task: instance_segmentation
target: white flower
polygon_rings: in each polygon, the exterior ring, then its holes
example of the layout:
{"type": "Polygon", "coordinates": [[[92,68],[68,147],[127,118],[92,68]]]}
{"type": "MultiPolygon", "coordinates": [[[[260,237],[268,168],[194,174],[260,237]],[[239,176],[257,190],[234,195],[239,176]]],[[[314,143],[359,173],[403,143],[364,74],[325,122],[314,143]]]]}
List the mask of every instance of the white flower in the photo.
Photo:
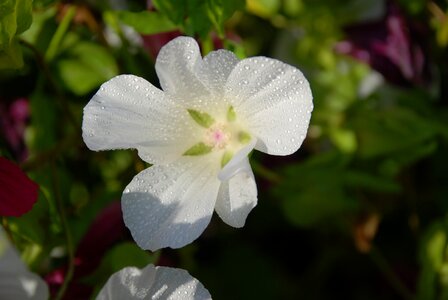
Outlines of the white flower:
{"type": "Polygon", "coordinates": [[[47,285],[39,276],[29,271],[25,265],[21,260],[17,252],[10,243],[2,227],[0,225],[0,299],[5,300],[29,299],[36,300],[47,300],[49,296],[47,285]]]}
{"type": "Polygon", "coordinates": [[[130,75],[117,76],[104,84],[84,109],[83,138],[88,147],[93,150],[136,148],[140,157],[153,166],[137,174],[125,190],[122,197],[124,220],[138,245],[145,249],[155,250],[165,247],[179,248],[195,240],[204,230],[210,221],[214,209],[227,224],[236,227],[242,227],[248,214],[257,202],[257,188],[247,155],[254,149],[273,155],[287,155],[297,151],[305,138],[313,106],[311,90],[307,81],[299,70],[277,60],[264,57],[254,57],[239,61],[232,52],[224,50],[213,51],[202,59],[199,48],[194,39],[187,37],[178,37],[163,47],[158,55],[155,67],[163,91],[141,78],[130,75]]]}
{"type": "Polygon", "coordinates": [[[124,299],[173,300],[208,300],[212,298],[209,293],[199,281],[191,276],[187,271],[180,269],[164,267],[156,267],[153,265],[149,265],[140,270],[134,267],[127,267],[113,274],[108,280],[97,296],[97,300],[120,300],[124,299]]]}

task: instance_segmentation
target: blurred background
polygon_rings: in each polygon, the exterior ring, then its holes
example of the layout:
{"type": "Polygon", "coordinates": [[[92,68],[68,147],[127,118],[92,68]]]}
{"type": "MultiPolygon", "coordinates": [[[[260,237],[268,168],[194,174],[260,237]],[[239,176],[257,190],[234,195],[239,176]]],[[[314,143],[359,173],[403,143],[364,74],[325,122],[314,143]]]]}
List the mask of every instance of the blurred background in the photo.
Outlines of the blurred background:
{"type": "MultiPolygon", "coordinates": [[[[113,272],[130,265],[142,267],[149,263],[186,269],[207,287],[214,299],[448,299],[448,99],[448,0],[204,0],[110,1],[2,0],[0,6],[0,155],[17,164],[39,186],[38,199],[30,211],[19,217],[2,216],[2,223],[27,265],[46,280],[54,297],[66,299],[88,299],[94,296],[113,272]],[[279,59],[301,69],[310,82],[314,97],[314,109],[307,139],[296,154],[285,157],[274,157],[255,152],[251,159],[259,190],[259,202],[242,229],[233,229],[215,216],[203,235],[192,244],[178,250],[166,249],[153,253],[139,249],[123,224],[119,201],[124,188],[138,172],[147,167],[134,150],[95,152],[87,150],[81,136],[82,109],[102,83],[119,74],[128,73],[144,77],[158,87],[154,64],[159,48],[178,35],[195,36],[204,55],[214,49],[225,48],[235,52],[241,58],[261,55],[279,59]]],[[[26,189],[18,181],[15,189],[26,189]]]]}

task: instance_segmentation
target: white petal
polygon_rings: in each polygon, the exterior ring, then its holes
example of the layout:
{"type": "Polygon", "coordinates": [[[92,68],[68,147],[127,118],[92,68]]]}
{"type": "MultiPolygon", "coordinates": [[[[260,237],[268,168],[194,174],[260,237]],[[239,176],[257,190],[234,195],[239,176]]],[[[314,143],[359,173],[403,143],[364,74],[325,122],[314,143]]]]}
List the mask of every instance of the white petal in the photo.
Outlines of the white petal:
{"type": "Polygon", "coordinates": [[[48,288],[44,280],[37,275],[28,271],[24,273],[12,272],[6,272],[0,269],[0,299],[5,300],[15,300],[20,299],[27,300],[25,299],[36,300],[47,300],[49,296],[48,288]]]}
{"type": "Polygon", "coordinates": [[[224,181],[229,179],[241,171],[245,171],[248,167],[251,172],[250,164],[249,166],[248,162],[246,165],[246,161],[250,152],[253,150],[257,142],[257,139],[252,139],[248,144],[235,154],[229,162],[222,168],[218,174],[219,180],[224,181]]]}
{"type": "Polygon", "coordinates": [[[180,156],[191,145],[187,141],[196,137],[197,127],[186,110],[181,109],[165,97],[164,93],[142,78],[131,75],[120,75],[104,83],[84,109],[83,126],[83,138],[87,146],[92,150],[99,150],[137,148],[141,158],[150,163],[160,163],[172,161],[180,156]]]}
{"type": "Polygon", "coordinates": [[[308,82],[299,70],[277,60],[263,57],[255,57],[240,61],[235,67],[229,77],[225,88],[226,98],[234,107],[236,114],[246,120],[250,133],[255,135],[258,141],[255,148],[260,151],[276,155],[287,155],[296,151],[301,145],[306,135],[313,107],[311,90],[308,82]]]}
{"type": "Polygon", "coordinates": [[[164,267],[155,267],[151,264],[140,270],[134,267],[127,267],[112,275],[101,290],[97,297],[98,300],[119,300],[123,299],[160,300],[164,299],[173,300],[211,300],[210,294],[200,282],[189,274],[186,270],[164,267]]]}
{"type": "Polygon", "coordinates": [[[180,248],[193,241],[201,234],[208,224],[212,215],[220,183],[217,177],[217,170],[211,167],[206,155],[199,157],[184,157],[169,165],[159,165],[151,167],[137,174],[125,190],[122,197],[122,205],[124,221],[138,245],[142,248],[154,251],[163,247],[180,248]]]}
{"type": "Polygon", "coordinates": [[[248,214],[257,205],[257,188],[253,173],[250,167],[247,155],[242,162],[238,173],[226,181],[222,182],[218,195],[218,197],[215,208],[216,211],[223,221],[234,227],[243,227],[248,214]]]}
{"type": "Polygon", "coordinates": [[[200,109],[203,102],[206,102],[212,96],[210,92],[199,74],[202,67],[203,62],[198,44],[193,38],[187,37],[177,37],[162,47],[157,57],[155,67],[162,89],[172,98],[177,102],[188,108],[200,109]]]}
{"type": "Polygon", "coordinates": [[[49,295],[48,288],[43,279],[28,270],[20,258],[16,250],[11,245],[4,232],[2,227],[0,227],[0,299],[9,300],[21,299],[44,300],[48,299],[49,295]]]}
{"type": "Polygon", "coordinates": [[[203,78],[203,80],[209,87],[212,92],[217,96],[222,96],[223,91],[229,75],[239,60],[233,53],[233,52],[221,49],[214,51],[210,52],[207,56],[204,57],[202,67],[200,74],[203,78]]]}

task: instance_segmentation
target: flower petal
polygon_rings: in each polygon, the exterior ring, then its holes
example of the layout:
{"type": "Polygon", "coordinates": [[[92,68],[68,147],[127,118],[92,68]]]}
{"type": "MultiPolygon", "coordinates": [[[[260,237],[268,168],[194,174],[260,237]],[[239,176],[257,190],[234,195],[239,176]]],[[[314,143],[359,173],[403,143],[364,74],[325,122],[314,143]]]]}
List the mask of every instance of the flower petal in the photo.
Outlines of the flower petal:
{"type": "Polygon", "coordinates": [[[306,135],[313,107],[311,90],[308,82],[302,73],[297,69],[277,60],[263,57],[256,57],[241,60],[229,76],[225,89],[226,98],[233,106],[237,116],[241,116],[246,120],[249,131],[259,139],[255,149],[269,154],[280,155],[287,155],[296,151],[301,145],[306,135]]]}
{"type": "Polygon", "coordinates": [[[179,104],[183,104],[187,108],[192,108],[197,109],[202,108],[203,102],[208,100],[211,95],[206,85],[202,80],[199,75],[203,62],[198,44],[193,38],[181,36],[172,40],[161,49],[158,55],[155,66],[156,70],[162,89],[179,104]]]}
{"type": "Polygon", "coordinates": [[[220,50],[213,51],[204,57],[203,61],[202,68],[199,73],[205,83],[206,82],[212,92],[217,96],[221,96],[224,90],[225,85],[228,77],[235,66],[240,60],[230,51],[222,49],[218,49],[220,50]]]}
{"type": "Polygon", "coordinates": [[[253,173],[249,164],[249,160],[246,156],[241,163],[241,166],[238,173],[226,181],[221,184],[215,208],[216,211],[223,221],[231,226],[239,228],[244,226],[248,214],[257,205],[257,188],[253,173]]]}
{"type": "Polygon", "coordinates": [[[49,298],[48,288],[44,281],[37,275],[29,271],[21,260],[16,250],[10,244],[1,226],[0,228],[0,299],[9,300],[21,299],[44,300],[49,298]]]}
{"type": "Polygon", "coordinates": [[[228,180],[236,174],[247,169],[251,171],[250,165],[246,161],[250,152],[253,150],[257,142],[257,139],[252,139],[248,144],[237,152],[233,157],[220,171],[218,175],[219,180],[224,181],[228,180]]]}
{"type": "Polygon", "coordinates": [[[113,274],[109,279],[101,290],[97,297],[98,300],[131,299],[142,299],[153,300],[157,299],[178,300],[211,300],[211,296],[204,286],[196,279],[190,275],[187,271],[180,269],[164,267],[155,267],[151,264],[142,269],[134,267],[127,267],[113,274]]]}
{"type": "Polygon", "coordinates": [[[13,216],[17,217],[22,215],[32,209],[38,198],[38,194],[39,186],[34,181],[30,180],[27,176],[17,165],[2,157],[0,157],[0,216],[13,216]]]}
{"type": "Polygon", "coordinates": [[[200,157],[184,157],[169,165],[159,165],[151,167],[137,174],[125,190],[122,197],[122,207],[125,224],[129,228],[134,239],[141,248],[154,251],[164,247],[179,248],[195,240],[203,231],[210,221],[215,203],[220,183],[216,176],[217,171],[210,167],[210,162],[205,155],[200,157]]]}
{"type": "Polygon", "coordinates": [[[83,139],[90,150],[97,150],[137,148],[141,158],[150,163],[164,163],[177,159],[191,145],[186,141],[195,137],[197,127],[188,115],[186,110],[181,109],[165,97],[164,93],[142,78],[131,75],[120,75],[104,83],[84,109],[83,128],[83,139]]]}

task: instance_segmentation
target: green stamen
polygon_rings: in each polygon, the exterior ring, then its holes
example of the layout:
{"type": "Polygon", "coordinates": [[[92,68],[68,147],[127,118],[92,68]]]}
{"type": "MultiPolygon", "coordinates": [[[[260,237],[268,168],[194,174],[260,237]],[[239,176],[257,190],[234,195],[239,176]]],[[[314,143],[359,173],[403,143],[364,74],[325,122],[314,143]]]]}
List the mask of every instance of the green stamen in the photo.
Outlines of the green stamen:
{"type": "Polygon", "coordinates": [[[221,167],[223,167],[232,159],[233,155],[233,153],[229,151],[225,151],[225,152],[222,157],[221,162],[221,167]]]}
{"type": "Polygon", "coordinates": [[[243,144],[246,144],[250,142],[251,138],[251,137],[247,132],[243,131],[242,131],[238,133],[238,141],[243,144]]]}
{"type": "Polygon", "coordinates": [[[210,114],[205,113],[190,109],[187,110],[190,115],[197,124],[203,127],[208,128],[212,125],[213,125],[215,121],[214,118],[209,115],[210,114]]]}
{"type": "Polygon", "coordinates": [[[206,154],[212,151],[212,147],[208,146],[205,144],[201,142],[197,144],[196,144],[190,148],[186,151],[185,151],[183,155],[188,156],[197,156],[206,154]]]}
{"type": "Polygon", "coordinates": [[[230,106],[227,113],[227,120],[230,122],[232,122],[236,120],[236,114],[234,110],[233,106],[230,106]]]}

